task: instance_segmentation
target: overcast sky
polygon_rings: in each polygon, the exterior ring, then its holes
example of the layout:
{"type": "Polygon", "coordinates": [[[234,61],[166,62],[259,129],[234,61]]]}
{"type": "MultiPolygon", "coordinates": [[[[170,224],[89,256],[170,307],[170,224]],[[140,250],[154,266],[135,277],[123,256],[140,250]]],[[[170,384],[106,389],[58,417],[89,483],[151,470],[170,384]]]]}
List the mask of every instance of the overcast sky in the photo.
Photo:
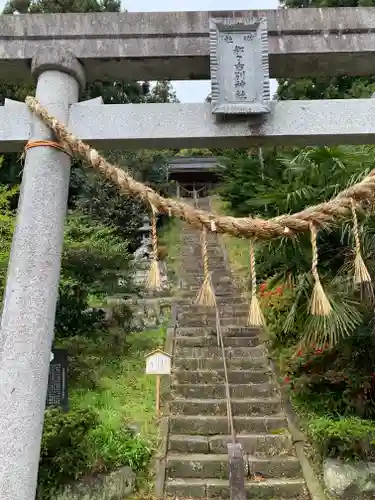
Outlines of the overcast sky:
{"type": "MultiPolygon", "coordinates": [[[[123,8],[133,12],[170,11],[193,11],[204,10],[208,11],[221,10],[274,9],[278,7],[278,0],[156,0],[122,0],[123,4],[123,8]]],[[[210,92],[210,85],[209,81],[179,81],[177,82],[172,82],[178,97],[181,102],[203,102],[210,92]]],[[[271,95],[276,89],[276,82],[271,80],[271,95]]],[[[4,6],[6,0],[0,0],[0,11],[4,6]]]]}

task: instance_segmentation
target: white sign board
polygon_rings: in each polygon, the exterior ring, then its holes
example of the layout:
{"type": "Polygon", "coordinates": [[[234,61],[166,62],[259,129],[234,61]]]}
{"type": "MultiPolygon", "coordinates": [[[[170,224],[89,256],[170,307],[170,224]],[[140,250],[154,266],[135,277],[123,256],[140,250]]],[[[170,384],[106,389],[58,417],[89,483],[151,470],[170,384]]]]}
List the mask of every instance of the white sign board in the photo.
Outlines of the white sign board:
{"type": "Polygon", "coordinates": [[[146,374],[155,375],[171,375],[171,357],[167,354],[161,351],[156,351],[150,354],[146,359],[146,374]]]}

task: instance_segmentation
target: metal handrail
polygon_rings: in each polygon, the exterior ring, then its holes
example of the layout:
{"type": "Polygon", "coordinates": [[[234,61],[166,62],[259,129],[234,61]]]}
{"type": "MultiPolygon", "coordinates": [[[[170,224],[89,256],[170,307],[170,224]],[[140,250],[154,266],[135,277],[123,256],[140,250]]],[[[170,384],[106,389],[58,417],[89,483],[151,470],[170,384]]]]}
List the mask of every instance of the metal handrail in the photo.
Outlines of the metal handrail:
{"type": "MultiPolygon", "coordinates": [[[[230,500],[246,500],[244,472],[245,468],[243,455],[242,446],[236,439],[236,433],[234,423],[228,373],[226,357],[220,319],[220,314],[217,302],[215,297],[216,330],[218,345],[221,349],[223,363],[226,400],[228,424],[228,430],[230,431],[231,439],[231,443],[228,443],[228,455],[230,500]]],[[[195,198],[195,206],[197,207],[199,199],[195,198]]],[[[211,209],[211,200],[209,199],[210,211],[211,209]]]]}
{"type": "Polygon", "coordinates": [[[219,346],[221,347],[223,363],[225,383],[226,402],[227,406],[228,427],[230,432],[233,444],[237,443],[236,442],[236,432],[235,432],[233,416],[231,398],[229,382],[226,356],[221,327],[219,310],[216,302],[215,304],[216,318],[216,327],[218,342],[219,346]]]}

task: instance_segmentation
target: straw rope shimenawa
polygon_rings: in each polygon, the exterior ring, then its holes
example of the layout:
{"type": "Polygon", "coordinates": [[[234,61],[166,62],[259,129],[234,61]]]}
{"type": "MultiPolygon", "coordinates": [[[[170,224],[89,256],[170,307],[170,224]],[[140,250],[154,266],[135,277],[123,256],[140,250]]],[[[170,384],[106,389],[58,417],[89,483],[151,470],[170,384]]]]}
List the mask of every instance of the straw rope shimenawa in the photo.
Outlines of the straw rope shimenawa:
{"type": "Polygon", "coordinates": [[[211,276],[209,272],[208,257],[207,242],[207,231],[205,227],[202,227],[201,238],[202,255],[204,275],[204,280],[196,299],[196,304],[208,307],[215,307],[216,303],[215,292],[214,294],[212,283],[211,276]]]}
{"type": "Polygon", "coordinates": [[[153,205],[151,205],[152,214],[151,225],[152,247],[152,259],[150,268],[146,284],[149,290],[157,291],[160,289],[161,283],[160,269],[159,265],[158,256],[157,228],[157,211],[153,205]]]}
{"type": "Polygon", "coordinates": [[[249,241],[250,271],[251,285],[251,298],[248,319],[248,326],[262,326],[266,323],[260,306],[256,292],[257,292],[256,274],[255,265],[255,254],[253,241],[251,238],[249,241]]]}
{"type": "Polygon", "coordinates": [[[327,316],[332,312],[332,307],[325,293],[321,283],[318,271],[318,261],[317,238],[317,230],[315,226],[311,223],[310,227],[311,235],[312,257],[312,265],[311,272],[315,282],[311,298],[310,310],[312,315],[323,316],[327,316]]]}
{"type": "Polygon", "coordinates": [[[367,282],[371,282],[371,278],[368,270],[363,260],[361,252],[361,246],[360,242],[358,221],[356,211],[355,203],[352,198],[351,202],[353,221],[353,232],[355,243],[355,251],[356,255],[354,265],[354,283],[359,284],[367,282]]]}
{"type": "Polygon", "coordinates": [[[292,236],[297,233],[310,231],[310,223],[318,228],[333,223],[335,219],[346,216],[351,214],[352,198],[359,207],[361,202],[373,199],[375,195],[375,170],[365,177],[362,181],[343,191],[330,201],[309,207],[298,213],[265,220],[257,218],[238,218],[227,216],[218,216],[212,213],[194,208],[184,203],[168,198],[164,198],[147,186],[134,180],[130,174],[121,169],[110,164],[96,151],[69,132],[65,126],[52,116],[48,112],[35,98],[28,96],[26,100],[27,105],[44,123],[50,126],[61,143],[62,147],[86,162],[89,166],[99,171],[108,179],[118,185],[121,191],[131,196],[140,198],[144,203],[154,206],[159,213],[170,213],[200,228],[205,227],[210,230],[213,220],[217,232],[230,234],[234,236],[255,237],[259,240],[264,239],[270,239],[282,236],[292,236]]]}

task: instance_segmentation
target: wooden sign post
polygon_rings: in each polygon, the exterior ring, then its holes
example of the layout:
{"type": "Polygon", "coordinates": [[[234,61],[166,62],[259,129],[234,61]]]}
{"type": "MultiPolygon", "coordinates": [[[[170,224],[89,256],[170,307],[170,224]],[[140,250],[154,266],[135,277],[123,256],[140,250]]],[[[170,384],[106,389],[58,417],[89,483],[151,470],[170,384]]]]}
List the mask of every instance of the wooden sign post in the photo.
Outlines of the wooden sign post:
{"type": "Polygon", "coordinates": [[[146,374],[152,375],[156,375],[156,414],[158,418],[160,415],[160,402],[161,398],[160,389],[161,375],[171,375],[171,356],[163,351],[158,349],[146,355],[146,374]]]}

